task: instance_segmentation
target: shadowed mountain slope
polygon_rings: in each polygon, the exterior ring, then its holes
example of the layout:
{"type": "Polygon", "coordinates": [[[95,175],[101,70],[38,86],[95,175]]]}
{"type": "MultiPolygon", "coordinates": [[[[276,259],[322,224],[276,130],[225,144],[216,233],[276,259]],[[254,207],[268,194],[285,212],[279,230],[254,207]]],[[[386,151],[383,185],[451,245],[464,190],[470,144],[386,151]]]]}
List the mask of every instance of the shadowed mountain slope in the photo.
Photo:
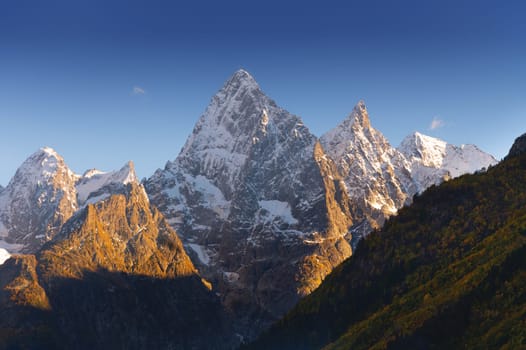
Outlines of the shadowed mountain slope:
{"type": "MultiPolygon", "coordinates": [[[[374,232],[360,243],[355,255],[336,268],[314,293],[303,299],[290,313],[247,349],[378,349],[513,348],[525,347],[526,334],[526,155],[523,150],[513,153],[505,160],[485,173],[465,175],[428,190],[416,198],[411,206],[404,208],[379,231],[374,232]]],[[[521,149],[515,144],[512,150],[521,149]]]]}

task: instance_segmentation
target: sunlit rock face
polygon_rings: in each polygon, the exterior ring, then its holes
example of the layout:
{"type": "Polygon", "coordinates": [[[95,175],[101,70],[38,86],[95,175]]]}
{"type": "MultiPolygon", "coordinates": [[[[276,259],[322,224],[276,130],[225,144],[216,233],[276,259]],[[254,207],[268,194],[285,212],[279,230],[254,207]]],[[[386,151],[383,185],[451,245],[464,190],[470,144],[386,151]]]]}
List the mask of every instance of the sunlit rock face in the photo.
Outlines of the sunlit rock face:
{"type": "Polygon", "coordinates": [[[148,179],[145,185],[151,200],[163,213],[180,234],[199,270],[217,286],[224,303],[237,314],[249,337],[275,320],[296,303],[299,297],[313,291],[331,269],[352,253],[346,236],[353,221],[343,182],[331,161],[300,118],[289,113],[264,94],[253,78],[246,71],[240,70],[233,75],[213,98],[205,112],[200,118],[178,157],[148,179]]]}
{"type": "Polygon", "coordinates": [[[79,210],[63,227],[60,232],[35,255],[15,255],[0,267],[0,310],[9,312],[13,311],[14,319],[0,319],[0,328],[13,330],[0,341],[25,344],[32,348],[50,348],[108,349],[124,347],[132,349],[149,348],[171,348],[230,349],[240,342],[234,335],[229,318],[216,295],[210,289],[210,284],[199,276],[176,233],[157,210],[151,205],[142,185],[132,182],[107,198],[79,210]]]}

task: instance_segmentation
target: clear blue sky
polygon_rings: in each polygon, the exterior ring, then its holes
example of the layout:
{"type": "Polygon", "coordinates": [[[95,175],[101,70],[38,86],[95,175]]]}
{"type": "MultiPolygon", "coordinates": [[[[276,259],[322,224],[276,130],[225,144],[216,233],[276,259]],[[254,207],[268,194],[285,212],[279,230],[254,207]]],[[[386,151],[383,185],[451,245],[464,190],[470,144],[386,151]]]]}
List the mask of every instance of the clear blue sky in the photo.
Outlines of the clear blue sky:
{"type": "Polygon", "coordinates": [[[359,99],[366,100],[373,126],[383,132],[394,146],[406,135],[416,130],[456,144],[474,143],[499,158],[506,154],[514,138],[526,130],[526,8],[525,1],[400,0],[288,2],[284,1],[189,1],[7,0],[0,2],[0,184],[5,186],[21,162],[31,153],[45,145],[53,147],[62,155],[73,170],[80,173],[92,166],[106,171],[118,168],[130,159],[134,161],[139,177],[146,177],[175,157],[212,96],[236,69],[245,68],[255,76],[264,91],[289,111],[302,117],[313,133],[320,135],[344,119],[359,99]],[[437,128],[429,129],[433,119],[437,128]]]}

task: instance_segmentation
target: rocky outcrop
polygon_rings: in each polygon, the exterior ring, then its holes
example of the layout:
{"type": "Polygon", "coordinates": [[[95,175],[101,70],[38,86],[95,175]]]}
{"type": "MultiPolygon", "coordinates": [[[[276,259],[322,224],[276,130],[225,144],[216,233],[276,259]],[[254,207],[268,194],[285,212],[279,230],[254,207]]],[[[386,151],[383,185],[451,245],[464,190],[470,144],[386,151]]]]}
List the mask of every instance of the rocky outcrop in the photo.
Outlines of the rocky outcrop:
{"type": "Polygon", "coordinates": [[[94,204],[90,204],[67,223],[53,242],[39,253],[39,260],[44,267],[41,274],[46,281],[52,278],[81,278],[86,271],[95,272],[100,269],[159,278],[171,278],[194,275],[196,270],[186,254],[179,238],[157,210],[151,206],[142,186],[135,183],[129,183],[122,194],[113,194],[107,199],[94,204]]]}
{"type": "MultiPolygon", "coordinates": [[[[10,259],[1,267],[0,282],[0,304],[3,306],[2,311],[7,311],[6,305],[10,307],[20,306],[29,307],[42,310],[50,310],[50,306],[48,298],[44,290],[41,286],[37,274],[37,262],[34,255],[15,255],[10,259]]],[[[6,318],[4,312],[2,319],[6,318]]]]}
{"type": "Polygon", "coordinates": [[[40,283],[37,273],[37,262],[34,255],[15,255],[0,266],[0,308],[1,312],[0,323],[0,348],[4,349],[19,348],[59,348],[59,336],[56,331],[54,318],[50,314],[51,306],[47,295],[40,283]]]}
{"type": "Polygon", "coordinates": [[[526,152],[526,133],[516,138],[516,139],[509,152],[507,157],[512,157],[517,156],[526,152]]]}
{"type": "Polygon", "coordinates": [[[0,300],[0,310],[9,310],[11,304],[24,307],[27,312],[17,311],[16,323],[9,325],[7,320],[0,320],[0,332],[8,334],[5,341],[12,342],[24,334],[30,347],[39,348],[53,341],[53,348],[105,349],[124,348],[136,349],[153,348],[215,349],[232,348],[239,341],[234,338],[228,317],[208,282],[201,279],[186,253],[178,236],[156,209],[151,206],[142,186],[132,182],[123,187],[121,191],[95,204],[89,204],[70,219],[52,241],[46,243],[37,256],[15,256],[0,267],[0,281],[4,298],[0,300]],[[46,324],[45,335],[40,334],[39,324],[46,324]],[[21,262],[22,268],[12,269],[21,262]],[[36,309],[47,312],[34,314],[36,309]],[[12,328],[17,333],[9,333],[12,328]]]}

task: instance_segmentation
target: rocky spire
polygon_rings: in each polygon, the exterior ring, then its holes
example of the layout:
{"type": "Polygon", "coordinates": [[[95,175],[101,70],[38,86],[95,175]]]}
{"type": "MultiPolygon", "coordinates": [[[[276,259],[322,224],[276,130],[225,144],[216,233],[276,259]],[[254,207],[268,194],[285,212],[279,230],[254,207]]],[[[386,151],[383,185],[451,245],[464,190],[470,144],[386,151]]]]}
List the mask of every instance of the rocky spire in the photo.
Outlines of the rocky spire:
{"type": "Polygon", "coordinates": [[[369,128],[371,127],[367,109],[364,101],[360,100],[355,106],[350,116],[349,117],[353,122],[363,128],[369,128]]]}

